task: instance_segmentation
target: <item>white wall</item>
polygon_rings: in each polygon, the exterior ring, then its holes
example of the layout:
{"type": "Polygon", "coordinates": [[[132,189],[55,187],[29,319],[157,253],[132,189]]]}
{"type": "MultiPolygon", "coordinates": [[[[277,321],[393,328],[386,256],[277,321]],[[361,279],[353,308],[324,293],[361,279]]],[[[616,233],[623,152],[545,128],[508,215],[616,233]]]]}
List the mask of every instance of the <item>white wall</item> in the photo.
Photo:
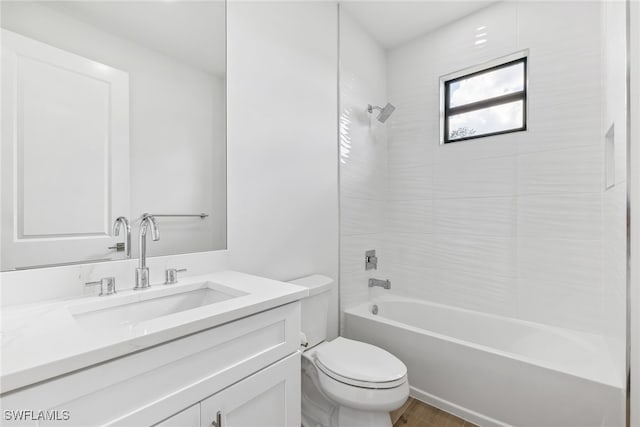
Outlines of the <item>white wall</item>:
{"type": "Polygon", "coordinates": [[[602,244],[603,139],[601,133],[601,12],[599,2],[512,2],[497,4],[389,52],[389,97],[397,106],[389,148],[389,204],[397,206],[388,227],[388,248],[396,291],[421,298],[497,314],[593,332],[603,331],[602,244]],[[524,49],[529,49],[528,131],[441,146],[438,139],[439,76],[524,49]],[[476,45],[480,32],[488,42],[476,45]],[[572,16],[572,25],[567,25],[567,16],[572,16]]]}
{"type": "Polygon", "coordinates": [[[149,256],[157,255],[212,250],[226,247],[225,117],[225,82],[223,78],[185,64],[140,45],[133,43],[37,3],[23,2],[2,2],[2,27],[68,51],[128,72],[130,82],[131,212],[123,213],[133,219],[145,212],[156,213],[207,213],[211,216],[205,220],[160,220],[161,240],[148,245],[149,256]]]}
{"type": "Polygon", "coordinates": [[[387,125],[376,121],[377,111],[372,115],[367,112],[367,104],[383,105],[387,102],[386,79],[386,58],[384,49],[373,40],[342,7],[340,14],[340,192],[340,244],[341,310],[368,299],[370,291],[366,285],[369,277],[385,278],[385,266],[387,262],[383,248],[386,204],[387,160],[387,125]],[[379,269],[364,271],[365,251],[375,249],[380,258],[379,269]]]}
{"type": "Polygon", "coordinates": [[[337,5],[323,2],[231,2],[228,6],[228,218],[228,238],[232,267],[238,270],[280,280],[287,280],[315,273],[325,274],[336,280],[330,325],[331,335],[337,334],[338,235],[337,106],[337,5]]]}
{"type": "Polygon", "coordinates": [[[627,93],[626,76],[626,4],[621,1],[608,1],[602,3],[603,57],[603,73],[602,122],[601,135],[605,135],[609,129],[614,128],[614,162],[612,166],[614,186],[605,190],[602,194],[603,248],[603,333],[611,338],[614,345],[616,366],[620,366],[620,376],[626,375],[626,314],[627,288],[626,284],[627,250],[627,209],[627,112],[626,97],[627,93]]]}

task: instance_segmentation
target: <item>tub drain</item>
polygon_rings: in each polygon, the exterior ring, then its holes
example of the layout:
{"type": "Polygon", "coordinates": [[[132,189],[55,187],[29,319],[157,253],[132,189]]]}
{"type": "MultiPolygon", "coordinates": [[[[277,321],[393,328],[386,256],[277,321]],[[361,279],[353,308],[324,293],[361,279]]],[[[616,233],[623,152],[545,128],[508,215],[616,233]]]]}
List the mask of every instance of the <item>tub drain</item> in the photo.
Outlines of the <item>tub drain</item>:
{"type": "Polygon", "coordinates": [[[371,308],[371,312],[373,315],[377,315],[378,313],[378,308],[377,304],[373,304],[371,308]]]}

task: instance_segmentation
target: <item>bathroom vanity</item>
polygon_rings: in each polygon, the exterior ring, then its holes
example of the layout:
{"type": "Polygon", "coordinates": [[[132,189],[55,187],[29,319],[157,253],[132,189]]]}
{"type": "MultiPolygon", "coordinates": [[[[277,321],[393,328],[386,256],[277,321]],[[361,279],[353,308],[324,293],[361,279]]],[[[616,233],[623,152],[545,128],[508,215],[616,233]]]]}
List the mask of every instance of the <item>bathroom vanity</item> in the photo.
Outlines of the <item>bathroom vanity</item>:
{"type": "MultiPolygon", "coordinates": [[[[144,291],[125,290],[105,297],[81,297],[8,307],[3,310],[2,335],[3,368],[1,381],[3,425],[88,425],[237,426],[260,425],[280,426],[300,424],[300,406],[292,403],[300,401],[300,357],[299,353],[300,299],[308,294],[306,288],[231,271],[225,271],[186,278],[174,285],[158,285],[144,291]],[[8,420],[6,411],[30,411],[29,422],[8,420]]],[[[20,417],[20,412],[9,412],[9,418],[20,417]]]]}
{"type": "MultiPolygon", "coordinates": [[[[230,271],[227,249],[227,128],[226,1],[195,2],[87,2],[67,1],[1,2],[3,122],[0,149],[0,311],[0,391],[1,425],[248,426],[300,426],[300,299],[308,295],[307,288],[230,271]]],[[[275,278],[324,270],[324,256],[295,269],[253,270],[275,278]]],[[[250,262],[239,234],[235,233],[238,251],[233,266],[242,269],[250,262]]],[[[334,236],[320,242],[333,266],[334,236]]],[[[286,252],[272,255],[296,266],[299,258],[286,252]]],[[[285,188],[277,190],[294,200],[285,188]]],[[[253,214],[249,204],[241,210],[253,214]]],[[[266,252],[275,252],[270,242],[266,252]]]]}

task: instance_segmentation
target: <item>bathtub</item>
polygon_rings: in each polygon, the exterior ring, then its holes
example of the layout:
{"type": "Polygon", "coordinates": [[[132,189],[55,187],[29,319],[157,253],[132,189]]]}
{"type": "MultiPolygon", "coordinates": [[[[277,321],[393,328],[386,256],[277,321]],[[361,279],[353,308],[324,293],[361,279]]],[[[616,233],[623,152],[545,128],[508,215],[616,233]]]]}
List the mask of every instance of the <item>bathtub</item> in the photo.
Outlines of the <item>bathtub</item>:
{"type": "Polygon", "coordinates": [[[624,426],[624,387],[623,368],[615,366],[611,344],[600,336],[423,301],[388,295],[344,311],[344,336],[382,347],[399,357],[407,366],[412,396],[482,426],[580,427],[599,426],[624,426]],[[375,303],[377,314],[371,312],[375,303]]]}

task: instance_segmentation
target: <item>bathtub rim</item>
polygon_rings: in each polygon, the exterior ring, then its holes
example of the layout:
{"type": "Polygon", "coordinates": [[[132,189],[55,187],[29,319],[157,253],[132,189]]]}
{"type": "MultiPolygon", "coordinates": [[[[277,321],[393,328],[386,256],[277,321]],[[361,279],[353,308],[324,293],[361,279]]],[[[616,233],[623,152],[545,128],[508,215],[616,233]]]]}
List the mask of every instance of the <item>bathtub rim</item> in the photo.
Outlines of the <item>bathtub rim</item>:
{"type": "Polygon", "coordinates": [[[593,382],[623,391],[627,388],[624,379],[615,374],[611,344],[608,337],[572,329],[558,327],[510,317],[502,316],[425,300],[418,300],[400,295],[388,294],[374,297],[370,300],[343,310],[344,315],[350,315],[385,323],[423,335],[454,343],[516,360],[580,379],[593,382]],[[608,364],[612,375],[594,375],[590,373],[579,372],[563,369],[549,362],[520,354],[499,349],[485,345],[446,335],[414,326],[378,315],[373,315],[370,311],[371,306],[381,301],[407,302],[417,304],[428,305],[459,312],[463,312],[493,319],[507,320],[514,323],[521,324],[541,330],[552,331],[561,331],[565,334],[568,332],[574,334],[584,335],[597,338],[607,345],[608,364]]]}

